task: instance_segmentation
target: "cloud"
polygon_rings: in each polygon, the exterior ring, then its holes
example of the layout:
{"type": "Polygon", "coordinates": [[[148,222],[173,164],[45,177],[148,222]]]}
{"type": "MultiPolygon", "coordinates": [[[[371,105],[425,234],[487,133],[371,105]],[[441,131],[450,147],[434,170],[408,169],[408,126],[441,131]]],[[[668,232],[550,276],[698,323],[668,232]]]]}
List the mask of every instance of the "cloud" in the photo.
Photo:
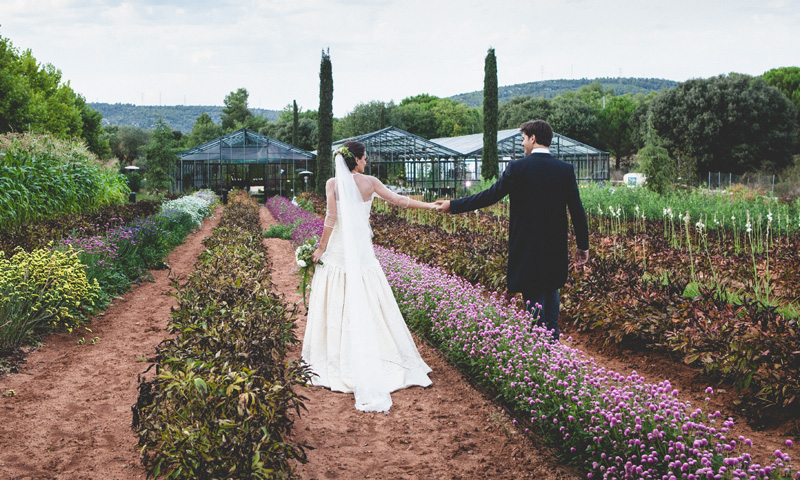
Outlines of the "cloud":
{"type": "Polygon", "coordinates": [[[721,2],[674,1],[668,2],[561,0],[522,3],[510,0],[401,0],[170,0],[3,0],[0,4],[0,33],[21,49],[31,48],[38,61],[55,65],[76,90],[90,101],[176,104],[221,104],[226,94],[242,86],[250,91],[251,106],[279,109],[296,99],[301,108],[314,111],[318,106],[320,51],[330,47],[334,76],[334,113],[341,117],[360,102],[396,100],[421,93],[447,96],[483,88],[483,60],[490,45],[496,49],[500,85],[554,78],[622,76],[656,77],[682,80],[737,71],[756,75],[773,67],[797,64],[794,52],[800,50],[800,14],[788,0],[769,0],[764,5],[741,0],[721,2]]]}

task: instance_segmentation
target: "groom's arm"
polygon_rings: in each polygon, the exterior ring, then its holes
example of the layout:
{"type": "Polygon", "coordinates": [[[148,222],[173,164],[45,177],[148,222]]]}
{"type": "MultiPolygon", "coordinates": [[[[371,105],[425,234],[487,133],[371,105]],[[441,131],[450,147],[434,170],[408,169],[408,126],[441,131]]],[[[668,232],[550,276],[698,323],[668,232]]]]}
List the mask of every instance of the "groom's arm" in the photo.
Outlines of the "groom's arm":
{"type": "Polygon", "coordinates": [[[483,208],[496,203],[510,193],[512,182],[512,163],[508,164],[505,170],[499,179],[489,188],[476,194],[466,197],[450,201],[449,208],[449,213],[460,213],[483,208]]]}

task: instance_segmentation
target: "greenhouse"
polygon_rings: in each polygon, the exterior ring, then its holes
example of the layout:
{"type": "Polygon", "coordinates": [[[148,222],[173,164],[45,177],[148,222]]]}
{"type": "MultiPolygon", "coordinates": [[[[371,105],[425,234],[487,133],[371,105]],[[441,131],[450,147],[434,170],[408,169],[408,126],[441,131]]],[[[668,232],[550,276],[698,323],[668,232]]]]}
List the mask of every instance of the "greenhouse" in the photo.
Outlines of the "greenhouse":
{"type": "MultiPolygon", "coordinates": [[[[387,185],[434,192],[440,195],[461,195],[475,182],[481,181],[481,161],[483,145],[483,133],[477,134],[428,140],[394,127],[389,127],[378,131],[338,141],[333,144],[333,150],[346,141],[355,140],[365,144],[368,157],[367,173],[378,177],[387,185]]],[[[577,180],[609,180],[610,157],[608,153],[556,133],[550,146],[551,154],[574,165],[577,180]]],[[[519,129],[498,131],[498,153],[501,173],[509,161],[525,157],[522,145],[522,135],[519,129]]]]}
{"type": "Polygon", "coordinates": [[[180,174],[177,189],[181,192],[193,189],[209,188],[215,191],[228,190],[235,188],[247,189],[267,196],[280,195],[289,197],[297,193],[313,188],[313,180],[308,180],[315,168],[315,154],[246,129],[241,129],[182,152],[178,154],[178,165],[180,174]]]}
{"type": "MultiPolygon", "coordinates": [[[[560,159],[573,165],[578,180],[609,180],[610,154],[562,135],[554,133],[550,148],[551,154],[560,159]]],[[[469,135],[434,139],[430,141],[457,151],[461,154],[467,173],[467,181],[479,181],[481,177],[481,164],[483,144],[483,133],[469,135]]],[[[525,157],[522,145],[522,132],[518,129],[498,130],[497,137],[499,164],[499,171],[502,172],[509,161],[525,157]]]]}
{"type": "Polygon", "coordinates": [[[378,131],[334,142],[331,148],[335,149],[346,141],[359,141],[365,145],[368,159],[366,173],[378,177],[387,185],[420,190],[436,191],[440,194],[455,193],[455,188],[459,183],[463,183],[463,168],[459,152],[395,127],[388,127],[378,131]]]}

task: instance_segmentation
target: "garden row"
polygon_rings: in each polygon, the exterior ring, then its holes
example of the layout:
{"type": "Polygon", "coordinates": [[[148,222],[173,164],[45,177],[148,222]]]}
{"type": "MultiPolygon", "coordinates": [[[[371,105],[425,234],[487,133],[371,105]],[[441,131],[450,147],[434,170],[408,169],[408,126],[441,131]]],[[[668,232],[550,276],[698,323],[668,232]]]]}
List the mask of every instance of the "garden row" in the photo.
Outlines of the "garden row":
{"type": "Polygon", "coordinates": [[[19,346],[36,342],[42,335],[56,331],[70,331],[88,322],[91,315],[105,308],[113,297],[127,290],[132,283],[146,277],[149,269],[159,266],[169,251],[183,243],[187,235],[209,214],[216,199],[212,194],[201,192],[196,195],[168,202],[162,205],[159,213],[143,218],[137,218],[127,224],[118,223],[92,227],[87,230],[79,230],[44,248],[36,248],[26,251],[19,246],[10,258],[0,250],[0,357],[12,354],[19,346]]]}
{"type": "Polygon", "coordinates": [[[646,188],[617,188],[589,183],[581,185],[580,192],[582,201],[588,213],[596,213],[609,216],[620,216],[624,221],[639,218],[654,220],[661,219],[667,214],[683,217],[688,214],[695,221],[702,220],[709,229],[723,228],[728,230],[745,231],[749,220],[751,228],[765,230],[769,222],[775,234],[790,234],[800,230],[800,197],[789,203],[779,201],[777,198],[761,194],[745,187],[733,188],[723,191],[706,190],[704,189],[680,190],[659,194],[646,188]]]}
{"type": "MultiPolygon", "coordinates": [[[[788,456],[778,451],[774,464],[764,467],[753,464],[747,450],[750,441],[744,438],[730,439],[726,437],[734,422],[720,419],[718,412],[707,414],[677,400],[677,392],[666,382],[656,385],[647,384],[635,372],[628,376],[606,371],[584,358],[581,352],[551,341],[548,332],[533,326],[530,315],[499,294],[391,249],[376,247],[376,252],[409,326],[433,343],[474,380],[495,394],[523,420],[524,426],[533,430],[559,451],[563,460],[587,472],[588,478],[791,478],[793,473],[788,456]]],[[[423,236],[416,239],[420,246],[437,245],[423,236]]]]}
{"type": "MultiPolygon", "coordinates": [[[[692,283],[689,261],[693,261],[699,272],[706,257],[691,257],[664,244],[663,237],[656,235],[647,240],[632,237],[624,243],[615,245],[614,240],[593,232],[591,242],[593,251],[588,270],[572,270],[567,284],[562,290],[562,314],[575,329],[596,332],[607,343],[624,343],[627,347],[653,349],[700,367],[713,378],[732,383],[742,391],[744,406],[756,406],[749,414],[770,416],[792,414],[800,393],[800,354],[800,337],[796,318],[788,318],[775,307],[749,295],[740,294],[734,301],[724,288],[709,288],[700,283],[692,283]],[[642,253],[642,243],[647,244],[647,252],[642,253]]],[[[376,214],[371,217],[375,243],[413,256],[423,262],[435,265],[493,291],[504,290],[507,259],[506,242],[491,235],[469,234],[459,230],[451,234],[441,228],[411,223],[391,214],[376,214]]],[[[734,268],[747,264],[720,255],[709,257],[720,266],[734,268]]],[[[781,270],[780,277],[787,285],[797,281],[797,276],[789,270],[781,270]]],[[[787,248],[786,253],[794,252],[783,267],[798,265],[798,250],[787,248]]],[[[709,271],[704,278],[710,280],[714,275],[709,271]]]]}
{"type": "Polygon", "coordinates": [[[130,191],[127,180],[112,169],[102,166],[84,145],[57,139],[44,135],[7,135],[0,138],[0,223],[5,227],[11,227],[70,214],[90,212],[100,207],[122,203],[130,191]]]}
{"type": "Polygon", "coordinates": [[[292,329],[293,313],[273,291],[268,273],[266,251],[262,244],[257,205],[246,193],[232,194],[218,226],[204,243],[207,248],[200,256],[195,269],[185,285],[177,285],[179,305],[173,312],[169,330],[173,336],[163,341],[157,349],[155,377],[141,380],[133,422],[142,450],[142,458],[150,476],[173,478],[294,478],[290,460],[305,460],[304,446],[290,443],[286,439],[292,426],[291,411],[300,412],[303,399],[294,392],[295,386],[308,383],[308,370],[302,363],[286,362],[287,347],[297,342],[292,329]]]}

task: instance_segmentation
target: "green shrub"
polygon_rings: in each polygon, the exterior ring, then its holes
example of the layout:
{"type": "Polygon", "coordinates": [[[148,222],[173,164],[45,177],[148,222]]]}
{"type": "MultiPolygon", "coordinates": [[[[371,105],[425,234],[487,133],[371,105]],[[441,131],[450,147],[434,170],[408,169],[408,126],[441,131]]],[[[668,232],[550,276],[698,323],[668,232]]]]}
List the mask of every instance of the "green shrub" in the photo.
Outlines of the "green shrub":
{"type": "Polygon", "coordinates": [[[56,140],[46,136],[5,137],[0,143],[0,223],[6,226],[13,226],[67,214],[91,212],[100,207],[125,202],[130,191],[125,178],[113,169],[102,165],[83,147],[56,140]]]}
{"type": "Polygon", "coordinates": [[[269,229],[264,231],[263,236],[265,238],[278,238],[286,240],[291,240],[293,231],[295,226],[293,225],[273,224],[269,229]]]}
{"type": "Polygon", "coordinates": [[[178,292],[179,307],[173,311],[170,329],[173,336],[160,344],[157,355],[158,373],[152,381],[143,380],[139,387],[140,394],[134,410],[134,427],[139,436],[143,460],[149,475],[173,478],[295,478],[290,460],[305,461],[304,447],[286,441],[293,421],[288,413],[303,408],[301,397],[294,393],[293,386],[308,384],[309,372],[303,363],[285,362],[287,346],[298,342],[292,330],[292,316],[280,298],[272,291],[259,227],[258,206],[245,194],[232,196],[218,226],[204,243],[208,249],[200,255],[195,271],[178,292]]]}

